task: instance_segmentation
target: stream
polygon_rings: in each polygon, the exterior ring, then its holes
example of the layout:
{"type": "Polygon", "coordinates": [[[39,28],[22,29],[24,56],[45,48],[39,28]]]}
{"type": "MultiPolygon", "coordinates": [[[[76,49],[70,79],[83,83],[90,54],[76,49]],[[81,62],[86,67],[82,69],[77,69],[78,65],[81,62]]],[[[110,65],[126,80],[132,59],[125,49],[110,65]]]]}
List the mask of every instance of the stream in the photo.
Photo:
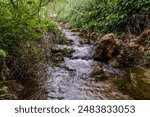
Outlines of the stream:
{"type": "MultiPolygon", "coordinates": [[[[106,72],[108,73],[111,68],[103,63],[95,61],[92,58],[92,53],[93,45],[87,44],[81,44],[80,41],[81,37],[76,33],[72,32],[68,29],[62,29],[62,30],[65,35],[72,43],[70,46],[64,45],[56,45],[56,48],[62,49],[72,49],[74,52],[69,57],[65,56],[63,61],[57,66],[49,65],[47,70],[48,76],[46,83],[47,91],[48,92],[47,96],[47,100],[94,100],[115,99],[132,99],[128,95],[124,94],[118,90],[116,85],[112,82],[110,80],[97,82],[95,80],[92,76],[92,70],[94,66],[99,65],[103,66],[106,72]]],[[[116,71],[118,70],[113,69],[116,71]]],[[[113,70],[110,71],[113,72],[113,70]]]]}

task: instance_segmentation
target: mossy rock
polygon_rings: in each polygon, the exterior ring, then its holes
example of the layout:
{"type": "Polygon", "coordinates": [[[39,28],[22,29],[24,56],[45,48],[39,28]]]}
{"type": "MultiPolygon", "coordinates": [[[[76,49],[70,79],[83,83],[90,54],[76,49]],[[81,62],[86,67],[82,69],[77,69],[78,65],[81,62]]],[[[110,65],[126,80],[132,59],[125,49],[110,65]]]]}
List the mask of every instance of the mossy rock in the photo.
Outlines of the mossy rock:
{"type": "Polygon", "coordinates": [[[65,56],[70,57],[71,55],[74,51],[73,49],[64,48],[66,49],[62,50],[62,54],[65,56]]]}
{"type": "Polygon", "coordinates": [[[103,81],[107,80],[110,76],[109,74],[103,73],[103,74],[95,76],[95,81],[100,82],[98,81],[103,81]]]}
{"type": "Polygon", "coordinates": [[[150,99],[150,71],[148,70],[146,70],[142,68],[134,68],[130,76],[131,83],[129,84],[130,86],[130,88],[128,88],[129,92],[136,98],[141,99],[150,99]]]}
{"type": "Polygon", "coordinates": [[[127,84],[129,83],[129,79],[125,78],[118,78],[118,79],[114,81],[114,82],[119,90],[124,93],[126,94],[129,89],[131,90],[132,86],[131,88],[131,85],[127,84]]]}
{"type": "Polygon", "coordinates": [[[92,71],[93,76],[99,75],[103,73],[102,68],[99,66],[95,66],[92,71]]]}

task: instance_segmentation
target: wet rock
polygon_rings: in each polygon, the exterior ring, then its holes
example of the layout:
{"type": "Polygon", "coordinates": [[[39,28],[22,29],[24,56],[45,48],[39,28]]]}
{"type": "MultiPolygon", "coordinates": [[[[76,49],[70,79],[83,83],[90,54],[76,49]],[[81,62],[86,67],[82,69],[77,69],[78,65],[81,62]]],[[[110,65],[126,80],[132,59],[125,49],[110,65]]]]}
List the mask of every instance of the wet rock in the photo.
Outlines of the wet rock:
{"type": "Polygon", "coordinates": [[[74,33],[72,34],[70,35],[72,36],[76,36],[76,34],[74,33]]]}
{"type": "Polygon", "coordinates": [[[91,37],[83,34],[80,38],[80,40],[79,40],[81,44],[90,44],[94,45],[95,41],[96,41],[96,37],[91,37]]]}
{"type": "Polygon", "coordinates": [[[87,31],[83,29],[80,29],[80,33],[85,33],[83,34],[87,33],[87,31]]]}
{"type": "Polygon", "coordinates": [[[52,52],[55,54],[56,53],[62,53],[63,56],[71,57],[71,55],[74,51],[73,48],[63,45],[56,45],[56,46],[52,48],[52,52]]]}
{"type": "Polygon", "coordinates": [[[91,44],[92,40],[91,38],[87,37],[83,36],[85,37],[80,37],[80,40],[79,40],[81,44],[91,44]]]}
{"type": "Polygon", "coordinates": [[[95,66],[92,71],[93,76],[99,75],[103,73],[102,68],[99,66],[95,66]]]}
{"type": "Polygon", "coordinates": [[[120,70],[111,66],[112,65],[103,65],[102,67],[98,66],[95,66],[93,69],[93,73],[92,71],[94,78],[95,76],[96,81],[106,80],[110,78],[116,78],[113,76],[119,76],[124,77],[126,73],[126,72],[120,70]]]}
{"type": "Polygon", "coordinates": [[[122,71],[118,69],[113,67],[114,66],[108,65],[103,65],[102,68],[103,72],[109,74],[114,75],[123,76],[127,73],[124,71],[122,71]]]}
{"type": "Polygon", "coordinates": [[[88,44],[89,42],[89,40],[87,39],[81,39],[79,40],[81,44],[88,44]]]}
{"type": "Polygon", "coordinates": [[[69,23],[65,23],[64,26],[64,28],[68,29],[72,28],[71,27],[69,23]]]}
{"type": "Polygon", "coordinates": [[[84,33],[79,32],[78,35],[80,36],[84,36],[84,33]]]}
{"type": "Polygon", "coordinates": [[[112,58],[119,54],[120,46],[121,45],[119,40],[116,39],[114,34],[110,33],[111,34],[108,34],[102,37],[101,39],[97,40],[95,44],[93,58],[96,60],[98,60],[107,62],[112,58]]]}
{"type": "Polygon", "coordinates": [[[97,38],[97,34],[94,32],[93,31],[90,35],[90,37],[96,39],[97,38]]]}
{"type": "Polygon", "coordinates": [[[62,54],[67,57],[71,57],[71,54],[75,51],[72,49],[64,49],[64,52],[63,50],[62,54]]]}
{"type": "MultiPolygon", "coordinates": [[[[112,66],[116,67],[119,66],[119,62],[117,58],[112,58],[114,59],[111,59],[108,63],[112,66]]],[[[120,59],[120,58],[119,57],[119,59],[120,59]]]]}
{"type": "Polygon", "coordinates": [[[62,61],[64,61],[64,55],[61,53],[55,53],[54,55],[53,53],[52,60],[54,63],[58,63],[62,61]]]}
{"type": "Polygon", "coordinates": [[[75,29],[71,29],[71,32],[77,32],[77,30],[75,29]]]}
{"type": "Polygon", "coordinates": [[[106,80],[110,78],[110,75],[106,73],[103,73],[99,75],[96,75],[95,79],[98,83],[98,81],[102,81],[106,80]]]}
{"type": "Polygon", "coordinates": [[[150,99],[150,71],[146,70],[142,68],[134,68],[132,71],[132,73],[130,73],[130,78],[131,82],[126,85],[128,86],[126,86],[129,91],[135,98],[142,99],[150,99]]]}

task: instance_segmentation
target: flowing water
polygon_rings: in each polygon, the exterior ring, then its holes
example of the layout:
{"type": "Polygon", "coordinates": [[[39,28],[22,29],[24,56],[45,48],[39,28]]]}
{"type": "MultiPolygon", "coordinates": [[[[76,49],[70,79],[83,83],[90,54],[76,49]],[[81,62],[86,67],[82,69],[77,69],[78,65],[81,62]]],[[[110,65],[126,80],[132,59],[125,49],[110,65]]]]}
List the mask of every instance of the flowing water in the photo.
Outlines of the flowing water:
{"type": "Polygon", "coordinates": [[[48,94],[47,99],[52,100],[52,99],[57,100],[86,100],[107,99],[129,99],[130,97],[126,95],[123,94],[115,88],[112,91],[112,89],[113,85],[115,87],[114,84],[109,82],[110,81],[96,82],[92,76],[92,68],[98,64],[104,67],[104,70],[109,72],[110,67],[108,66],[103,65],[103,63],[97,62],[92,59],[92,50],[93,46],[89,44],[80,44],[80,37],[76,34],[67,29],[63,29],[63,31],[67,38],[72,42],[72,46],[60,45],[56,45],[58,49],[63,49],[67,48],[69,49],[73,49],[74,51],[70,57],[64,57],[64,61],[59,64],[59,67],[50,65],[49,66],[47,71],[48,71],[49,76],[47,80],[47,84],[48,94]]]}

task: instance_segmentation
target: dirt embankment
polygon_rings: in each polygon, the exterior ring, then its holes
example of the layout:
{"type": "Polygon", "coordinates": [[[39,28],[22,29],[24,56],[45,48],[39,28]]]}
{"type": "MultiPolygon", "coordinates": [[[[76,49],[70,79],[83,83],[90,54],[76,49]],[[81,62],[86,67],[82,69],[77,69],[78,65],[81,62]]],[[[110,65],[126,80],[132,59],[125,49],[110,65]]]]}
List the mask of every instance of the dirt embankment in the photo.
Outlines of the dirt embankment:
{"type": "Polygon", "coordinates": [[[125,37],[125,36],[120,37],[120,39],[118,38],[113,34],[108,34],[98,39],[95,43],[94,49],[94,53],[93,55],[94,59],[101,61],[104,61],[116,66],[130,66],[130,67],[142,65],[148,65],[150,64],[150,60],[148,58],[150,55],[150,49],[149,45],[150,39],[150,30],[146,30],[142,32],[140,36],[137,37],[129,35],[125,37]]]}
{"type": "Polygon", "coordinates": [[[117,85],[121,83],[122,82],[124,82],[121,87],[125,87],[123,88],[131,94],[131,95],[137,99],[150,99],[150,91],[149,93],[150,85],[150,73],[148,68],[150,65],[150,40],[150,30],[144,30],[140,35],[140,36],[125,35],[119,38],[115,38],[117,37],[113,34],[108,34],[98,39],[95,43],[93,57],[94,59],[99,61],[103,61],[113,66],[122,67],[126,67],[129,69],[130,69],[127,74],[126,79],[120,80],[117,84],[117,85]]]}

